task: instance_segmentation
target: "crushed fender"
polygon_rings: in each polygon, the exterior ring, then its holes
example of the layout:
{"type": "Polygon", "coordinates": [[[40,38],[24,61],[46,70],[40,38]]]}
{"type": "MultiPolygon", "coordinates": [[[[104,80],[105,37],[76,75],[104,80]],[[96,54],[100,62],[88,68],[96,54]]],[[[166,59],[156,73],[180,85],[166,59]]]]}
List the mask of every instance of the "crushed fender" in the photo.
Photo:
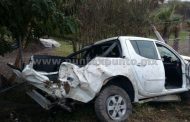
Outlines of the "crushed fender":
{"type": "Polygon", "coordinates": [[[130,78],[131,71],[129,70],[130,66],[126,65],[122,65],[122,63],[125,63],[125,59],[119,58],[108,58],[96,57],[95,59],[91,60],[88,64],[83,67],[78,67],[77,65],[67,62],[63,62],[60,66],[58,73],[58,82],[52,81],[46,76],[52,74],[53,73],[49,73],[35,71],[32,67],[34,65],[31,63],[25,67],[20,76],[22,78],[31,84],[53,96],[55,96],[59,98],[72,98],[72,99],[86,103],[92,100],[101,89],[102,87],[105,83],[104,83],[108,78],[120,75],[126,76],[130,78]],[[114,70],[116,69],[121,69],[119,70],[114,70]]]}

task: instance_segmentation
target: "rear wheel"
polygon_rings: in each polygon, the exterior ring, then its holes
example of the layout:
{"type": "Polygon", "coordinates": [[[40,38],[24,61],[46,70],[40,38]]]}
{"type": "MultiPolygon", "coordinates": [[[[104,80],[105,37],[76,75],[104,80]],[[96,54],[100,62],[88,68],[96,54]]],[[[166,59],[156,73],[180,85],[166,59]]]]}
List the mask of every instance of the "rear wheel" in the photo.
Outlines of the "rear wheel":
{"type": "Polygon", "coordinates": [[[109,86],[103,89],[102,93],[101,91],[95,102],[95,110],[98,118],[102,121],[107,121],[112,122],[117,121],[126,121],[130,114],[131,114],[132,110],[132,105],[129,97],[127,93],[121,88],[117,86],[112,86],[114,85],[110,86],[109,86]]]}

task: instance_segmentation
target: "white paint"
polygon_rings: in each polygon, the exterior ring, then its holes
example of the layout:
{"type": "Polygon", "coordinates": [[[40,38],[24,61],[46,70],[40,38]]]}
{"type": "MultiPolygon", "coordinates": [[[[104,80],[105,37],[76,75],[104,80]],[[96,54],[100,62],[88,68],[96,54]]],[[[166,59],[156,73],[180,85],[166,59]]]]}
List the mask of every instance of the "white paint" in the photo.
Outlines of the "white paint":
{"type": "Polygon", "coordinates": [[[163,91],[165,82],[165,73],[163,63],[159,56],[159,60],[155,59],[149,59],[141,56],[136,53],[131,44],[129,40],[126,41],[129,50],[130,48],[129,53],[131,57],[131,59],[135,59],[137,62],[137,64],[132,66],[135,71],[136,76],[141,85],[144,90],[145,91],[151,93],[161,93],[163,91]],[[142,65],[142,61],[144,60],[148,62],[153,62],[155,63],[151,65],[151,64],[142,65]]]}
{"type": "Polygon", "coordinates": [[[188,61],[190,61],[190,57],[188,56],[181,55],[182,58],[188,61]]]}

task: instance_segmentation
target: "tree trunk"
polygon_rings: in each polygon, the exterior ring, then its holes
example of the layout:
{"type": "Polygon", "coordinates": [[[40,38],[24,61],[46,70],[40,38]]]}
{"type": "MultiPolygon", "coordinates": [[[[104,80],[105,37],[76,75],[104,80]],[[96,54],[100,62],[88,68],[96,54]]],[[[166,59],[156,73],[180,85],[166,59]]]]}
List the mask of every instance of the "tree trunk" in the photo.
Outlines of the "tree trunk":
{"type": "Polygon", "coordinates": [[[164,38],[165,43],[168,43],[169,35],[169,28],[167,24],[165,24],[164,29],[162,34],[163,40],[164,38]]]}
{"type": "Polygon", "coordinates": [[[77,50],[77,42],[76,44],[75,40],[70,40],[72,41],[73,51],[76,52],[77,50]]]}
{"type": "Polygon", "coordinates": [[[177,52],[179,49],[179,39],[177,37],[174,41],[173,46],[173,47],[177,52]]]}
{"type": "MultiPolygon", "coordinates": [[[[22,40],[19,40],[19,44],[20,42],[19,47],[19,48],[15,61],[14,66],[22,68],[22,62],[23,64],[22,57],[22,49],[23,47],[21,43],[22,43],[22,40]]],[[[11,74],[13,75],[8,79],[8,81],[10,84],[16,79],[16,75],[15,74],[11,74]]]]}
{"type": "MultiPolygon", "coordinates": [[[[14,66],[19,67],[22,69],[23,68],[22,63],[23,63],[22,58],[22,50],[25,46],[26,43],[24,43],[24,47],[22,43],[23,41],[24,40],[26,39],[22,39],[23,40],[19,40],[20,45],[19,43],[19,48],[14,64],[14,66]]],[[[2,82],[8,82],[8,84],[12,84],[16,78],[16,76],[13,72],[12,76],[7,80],[2,82]]],[[[22,38],[18,38],[20,39],[22,38]]]]}
{"type": "MultiPolygon", "coordinates": [[[[14,66],[19,67],[22,69],[23,67],[23,63],[22,56],[23,50],[26,46],[27,40],[29,37],[32,30],[31,26],[30,28],[30,23],[27,25],[29,25],[27,29],[27,33],[28,32],[25,36],[16,36],[17,41],[19,41],[19,48],[14,64],[14,66]],[[20,66],[19,64],[20,62],[20,66]]],[[[16,76],[13,72],[11,77],[7,79],[8,78],[3,77],[4,79],[4,80],[0,82],[5,82],[3,83],[11,85],[14,81],[16,78],[16,76]]]]}
{"type": "Polygon", "coordinates": [[[173,44],[173,48],[177,51],[179,50],[179,30],[178,26],[176,26],[174,32],[175,39],[173,44]]]}
{"type": "MultiPolygon", "coordinates": [[[[0,76],[1,87],[5,87],[11,85],[16,78],[16,75],[13,73],[11,77],[7,79],[8,78],[5,78],[1,73],[0,76]]],[[[18,51],[15,61],[14,65],[17,67],[19,67],[20,58],[20,54],[19,51],[18,51]]]]}
{"type": "MultiPolygon", "coordinates": [[[[19,51],[18,51],[15,61],[14,65],[17,67],[19,67],[20,59],[20,55],[19,51]]],[[[7,82],[11,84],[16,78],[16,75],[13,73],[11,77],[5,82],[7,82]]]]}

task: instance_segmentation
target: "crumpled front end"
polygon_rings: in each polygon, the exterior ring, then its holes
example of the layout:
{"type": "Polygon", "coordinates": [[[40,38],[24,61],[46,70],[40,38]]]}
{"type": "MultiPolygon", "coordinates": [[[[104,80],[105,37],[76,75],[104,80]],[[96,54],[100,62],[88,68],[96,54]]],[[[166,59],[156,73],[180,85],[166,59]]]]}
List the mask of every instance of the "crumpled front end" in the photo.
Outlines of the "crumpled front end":
{"type": "Polygon", "coordinates": [[[91,100],[95,97],[96,93],[98,93],[103,85],[103,82],[102,82],[105,78],[107,74],[104,73],[101,66],[95,65],[87,65],[86,67],[80,68],[79,67],[75,65],[70,63],[65,62],[61,64],[59,72],[59,79],[62,83],[64,85],[69,84],[66,86],[70,87],[66,90],[65,88],[67,94],[65,95],[68,97],[85,103],[91,100]]]}
{"type": "Polygon", "coordinates": [[[26,66],[22,72],[22,78],[26,80],[32,84],[42,84],[50,80],[49,79],[49,78],[41,73],[34,70],[30,65],[26,65],[26,66]]]}
{"type": "Polygon", "coordinates": [[[34,86],[44,91],[50,95],[61,99],[64,98],[69,98],[86,103],[92,100],[101,89],[107,79],[112,77],[114,76],[121,75],[125,76],[130,75],[129,68],[127,65],[113,65],[109,64],[109,65],[102,64],[102,61],[107,62],[111,62],[124,60],[125,59],[109,58],[110,59],[97,57],[94,59],[85,66],[83,67],[79,67],[76,65],[68,62],[64,62],[60,65],[58,73],[58,80],[56,81],[52,81],[47,77],[52,73],[41,72],[35,71],[33,68],[33,63],[31,63],[25,67],[20,76],[25,80],[34,86]],[[116,69],[122,69],[120,70],[114,70],[116,69]]]}
{"type": "Polygon", "coordinates": [[[92,100],[101,89],[104,84],[105,86],[106,80],[115,76],[121,75],[130,77],[131,73],[129,69],[130,67],[126,65],[118,64],[115,65],[111,63],[119,61],[121,62],[125,60],[126,59],[114,58],[105,58],[97,57],[90,62],[90,63],[83,67],[81,67],[81,68],[73,64],[67,62],[63,62],[60,67],[59,74],[59,80],[62,84],[63,85],[68,87],[66,88],[65,86],[65,91],[66,95],[62,95],[70,98],[75,99],[75,100],[87,103],[88,102],[92,100]],[[101,62],[110,62],[108,66],[101,62]]]}

